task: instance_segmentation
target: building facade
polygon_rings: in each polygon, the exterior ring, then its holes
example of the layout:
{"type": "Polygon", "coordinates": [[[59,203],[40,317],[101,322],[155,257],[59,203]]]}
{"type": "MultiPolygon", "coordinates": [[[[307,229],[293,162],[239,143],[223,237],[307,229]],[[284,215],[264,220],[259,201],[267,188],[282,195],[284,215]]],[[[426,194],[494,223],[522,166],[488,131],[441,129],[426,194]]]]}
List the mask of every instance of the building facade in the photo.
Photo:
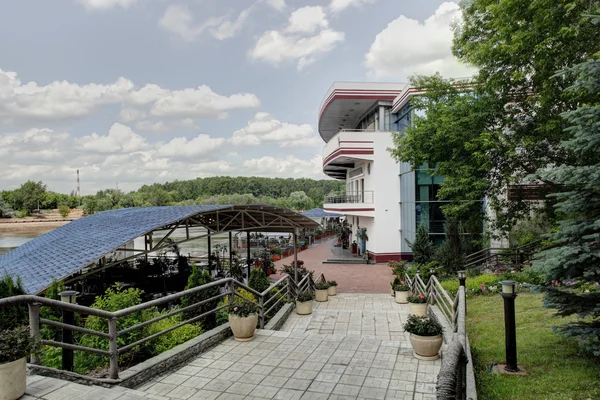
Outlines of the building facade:
{"type": "Polygon", "coordinates": [[[328,91],[319,110],[318,130],[326,144],[322,153],[324,174],[332,178],[346,181],[346,191],[342,194],[326,196],[324,203],[324,210],[345,214],[352,231],[352,241],[356,241],[359,248],[365,249],[371,261],[380,262],[413,258],[408,242],[414,240],[417,225],[422,221],[428,226],[432,240],[436,242],[443,239],[443,215],[440,210],[441,202],[437,201],[436,194],[442,178],[427,174],[425,166],[415,171],[408,163],[398,163],[387,149],[394,146],[391,132],[400,132],[410,125],[414,113],[409,102],[418,91],[403,83],[373,83],[335,82],[328,91]]]}

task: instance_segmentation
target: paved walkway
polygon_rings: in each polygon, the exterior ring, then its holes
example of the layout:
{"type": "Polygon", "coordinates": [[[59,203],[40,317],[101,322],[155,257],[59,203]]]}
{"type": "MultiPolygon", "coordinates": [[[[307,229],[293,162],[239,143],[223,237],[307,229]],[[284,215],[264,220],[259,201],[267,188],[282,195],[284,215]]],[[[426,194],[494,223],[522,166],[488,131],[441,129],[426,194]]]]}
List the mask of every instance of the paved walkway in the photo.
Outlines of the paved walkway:
{"type": "Polygon", "coordinates": [[[424,362],[412,357],[412,349],[401,326],[408,316],[408,306],[396,304],[390,295],[341,294],[324,303],[314,303],[313,314],[307,316],[291,315],[281,331],[258,330],[252,342],[236,342],[232,337],[180,369],[156,379],[136,389],[157,398],[172,399],[260,399],[309,400],[328,399],[332,400],[351,399],[435,399],[435,380],[441,364],[440,360],[424,362]]]}
{"type": "MultiPolygon", "coordinates": [[[[342,293],[389,293],[390,289],[390,283],[393,278],[392,270],[385,264],[322,264],[322,261],[332,256],[333,245],[337,243],[337,239],[332,239],[298,253],[298,260],[304,261],[307,268],[315,271],[316,276],[323,273],[327,280],[334,280],[339,284],[338,291],[342,293]]],[[[290,264],[293,260],[293,257],[287,257],[274,263],[278,271],[286,264],[290,264]]],[[[281,275],[272,275],[272,278],[276,278],[281,275]]]]}

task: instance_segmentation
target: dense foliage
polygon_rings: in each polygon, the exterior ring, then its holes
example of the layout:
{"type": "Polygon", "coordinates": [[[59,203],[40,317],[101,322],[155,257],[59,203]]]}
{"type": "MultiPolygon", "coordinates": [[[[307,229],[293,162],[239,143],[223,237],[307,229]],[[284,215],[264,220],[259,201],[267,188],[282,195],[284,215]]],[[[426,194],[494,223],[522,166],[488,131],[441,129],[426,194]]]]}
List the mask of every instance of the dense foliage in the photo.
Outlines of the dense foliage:
{"type": "Polygon", "coordinates": [[[27,356],[37,348],[36,344],[30,335],[28,327],[24,326],[23,327],[19,327],[12,330],[5,330],[7,331],[0,330],[0,364],[12,362],[27,356]]]}
{"type": "Polygon", "coordinates": [[[297,294],[296,299],[299,302],[305,302],[312,301],[314,298],[314,293],[311,291],[302,291],[297,294]]]}
{"type": "MultiPolygon", "coordinates": [[[[186,307],[214,297],[219,295],[219,287],[214,286],[189,295],[183,296],[181,300],[182,307],[186,307]]],[[[188,279],[188,282],[185,288],[187,290],[213,282],[214,280],[209,273],[196,267],[196,265],[192,265],[192,272],[188,279]]],[[[217,307],[219,300],[215,299],[207,302],[193,309],[189,310],[183,312],[183,318],[187,320],[213,310],[217,307]]],[[[204,331],[208,331],[216,326],[216,317],[214,313],[201,317],[199,321],[204,331]]]]}
{"type": "Polygon", "coordinates": [[[404,330],[410,333],[421,336],[434,336],[443,334],[444,329],[441,324],[435,320],[427,316],[420,316],[410,315],[404,325],[404,330]]]}
{"type": "Polygon", "coordinates": [[[240,317],[246,317],[250,315],[258,313],[258,308],[256,304],[248,301],[245,301],[240,304],[234,304],[230,306],[229,314],[234,315],[240,317]]]}
{"type": "Polygon", "coordinates": [[[326,282],[318,282],[316,283],[315,284],[315,289],[318,290],[326,290],[331,286],[326,282]]]}
{"type": "Polygon", "coordinates": [[[435,249],[433,242],[430,239],[428,227],[424,221],[422,221],[417,228],[415,239],[412,243],[406,239],[406,241],[411,249],[413,253],[413,262],[421,264],[425,264],[431,261],[433,257],[435,249]]]}
{"type": "MultiPolygon", "coordinates": [[[[28,322],[28,314],[27,307],[21,304],[20,306],[0,307],[0,330],[4,330],[13,329],[21,325],[26,325],[28,322]]],[[[0,298],[4,298],[26,294],[22,286],[20,278],[15,281],[10,276],[6,275],[0,280],[0,298]]]]}
{"type": "MultiPolygon", "coordinates": [[[[579,319],[574,322],[561,326],[560,330],[569,335],[576,336],[583,347],[595,355],[600,357],[600,290],[588,290],[583,293],[571,290],[575,287],[600,281],[600,248],[598,244],[600,236],[600,52],[589,60],[566,69],[560,74],[559,79],[571,81],[575,78],[574,84],[566,90],[567,94],[578,101],[579,107],[563,114],[567,127],[568,139],[562,141],[560,147],[568,156],[566,162],[550,170],[539,171],[540,175],[561,189],[555,194],[559,229],[547,236],[555,244],[543,251],[536,264],[555,285],[547,290],[544,306],[556,308],[559,316],[577,315],[579,319]],[[571,287],[560,285],[566,282],[577,282],[571,287]]],[[[600,23],[600,14],[595,20],[600,23]]]]}
{"type": "Polygon", "coordinates": [[[255,269],[251,271],[248,286],[253,289],[260,293],[264,292],[270,286],[270,282],[268,278],[262,269],[255,269]]]}

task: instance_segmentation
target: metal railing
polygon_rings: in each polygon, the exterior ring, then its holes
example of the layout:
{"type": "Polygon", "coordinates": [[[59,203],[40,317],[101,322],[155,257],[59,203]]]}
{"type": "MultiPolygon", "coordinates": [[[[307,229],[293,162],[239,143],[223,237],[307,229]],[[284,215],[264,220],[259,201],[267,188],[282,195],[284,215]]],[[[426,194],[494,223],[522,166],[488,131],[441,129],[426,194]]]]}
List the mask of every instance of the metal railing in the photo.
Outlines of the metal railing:
{"type": "Polygon", "coordinates": [[[540,241],[536,241],[519,247],[513,248],[487,248],[471,254],[466,257],[464,269],[470,271],[478,271],[485,268],[489,268],[495,270],[504,266],[515,267],[519,267],[523,264],[531,260],[540,241]]]}
{"type": "Polygon", "coordinates": [[[374,203],[374,190],[365,190],[363,191],[348,191],[344,194],[337,195],[331,196],[325,196],[324,203],[334,204],[339,203],[347,203],[370,204],[374,203]]]}
{"type": "MultiPolygon", "coordinates": [[[[243,289],[251,293],[256,297],[259,310],[259,327],[264,329],[265,321],[281,302],[290,301],[296,294],[299,286],[314,290],[314,281],[309,273],[297,286],[290,275],[286,275],[272,284],[261,293],[232,278],[226,278],[114,312],[111,312],[32,295],[23,295],[0,299],[0,308],[28,304],[30,333],[40,344],[106,356],[109,360],[109,376],[111,380],[119,380],[118,357],[140,345],[185,325],[199,321],[203,318],[217,312],[233,303],[236,296],[248,301],[235,289],[243,289]],[[228,296],[228,304],[217,306],[201,314],[194,316],[166,329],[133,342],[118,346],[117,338],[172,316],[196,309],[205,304],[218,301],[228,296]],[[178,307],[151,319],[118,331],[116,322],[132,314],[155,307],[165,306],[178,302],[185,296],[190,296],[215,287],[219,288],[219,294],[183,307],[178,307]],[[40,325],[47,325],[55,328],[72,331],[108,339],[108,350],[42,339],[40,332],[40,325]],[[59,311],[66,311],[86,316],[95,316],[107,320],[108,332],[97,331],[75,325],[40,318],[40,306],[46,306],[59,311]]],[[[39,356],[34,354],[31,359],[32,364],[40,364],[39,356]]],[[[325,280],[322,273],[318,279],[325,280]]]]}

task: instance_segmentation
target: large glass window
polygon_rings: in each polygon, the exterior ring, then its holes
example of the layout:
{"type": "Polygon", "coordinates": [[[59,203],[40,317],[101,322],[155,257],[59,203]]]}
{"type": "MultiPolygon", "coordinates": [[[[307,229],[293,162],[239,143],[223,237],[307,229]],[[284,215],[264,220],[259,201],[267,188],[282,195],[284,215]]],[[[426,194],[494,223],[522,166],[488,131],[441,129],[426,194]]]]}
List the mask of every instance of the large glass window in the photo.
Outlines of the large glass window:
{"type": "Polygon", "coordinates": [[[379,125],[378,126],[379,114],[379,108],[377,107],[371,112],[358,124],[358,128],[356,129],[373,130],[377,130],[379,125]]]}
{"type": "Polygon", "coordinates": [[[410,103],[408,103],[400,109],[398,113],[392,114],[391,119],[393,122],[391,128],[395,131],[400,132],[410,125],[412,120],[412,111],[410,103]]]}
{"type": "Polygon", "coordinates": [[[423,221],[428,227],[431,236],[444,234],[444,224],[445,218],[441,208],[444,202],[437,200],[437,194],[440,185],[443,181],[443,177],[430,175],[427,171],[427,166],[423,165],[416,172],[416,191],[415,195],[416,213],[416,222],[417,226],[423,221]]]}

